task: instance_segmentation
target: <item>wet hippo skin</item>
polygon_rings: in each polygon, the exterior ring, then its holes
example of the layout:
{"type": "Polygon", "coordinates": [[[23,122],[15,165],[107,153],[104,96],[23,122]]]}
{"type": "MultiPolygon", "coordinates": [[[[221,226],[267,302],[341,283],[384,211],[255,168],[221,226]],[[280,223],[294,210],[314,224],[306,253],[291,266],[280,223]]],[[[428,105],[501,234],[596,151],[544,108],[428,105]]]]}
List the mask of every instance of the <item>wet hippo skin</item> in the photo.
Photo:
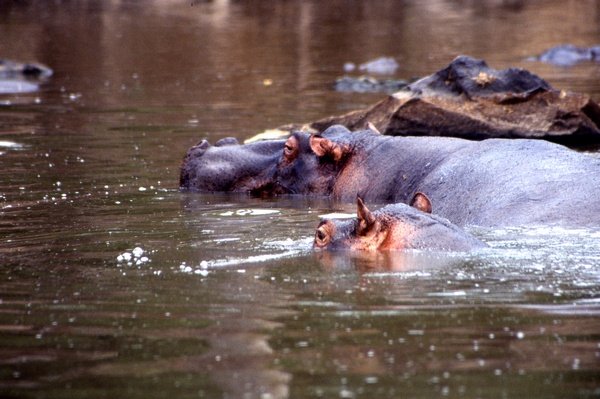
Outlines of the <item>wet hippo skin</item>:
{"type": "Polygon", "coordinates": [[[211,191],[230,191],[325,196],[340,200],[354,201],[357,195],[369,202],[408,203],[417,191],[426,194],[434,205],[433,212],[458,225],[503,226],[538,225],[587,226],[600,225],[600,160],[556,144],[537,140],[523,140],[491,139],[477,142],[454,138],[436,137],[392,137],[380,135],[370,130],[352,132],[341,126],[333,126],[318,136],[296,131],[285,141],[216,147],[192,148],[184,160],[180,187],[211,191]],[[226,176],[225,183],[214,184],[221,176],[226,176]]]}

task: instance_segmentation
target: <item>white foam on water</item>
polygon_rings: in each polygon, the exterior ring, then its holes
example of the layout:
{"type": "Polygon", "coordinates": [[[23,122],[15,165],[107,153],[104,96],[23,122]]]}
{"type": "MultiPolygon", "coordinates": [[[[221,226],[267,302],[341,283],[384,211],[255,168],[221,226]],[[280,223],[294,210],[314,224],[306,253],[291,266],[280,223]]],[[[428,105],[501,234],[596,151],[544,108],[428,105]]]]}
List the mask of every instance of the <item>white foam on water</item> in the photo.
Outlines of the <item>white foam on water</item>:
{"type": "Polygon", "coordinates": [[[334,212],[336,213],[332,213],[321,215],[319,215],[319,218],[326,219],[343,219],[356,218],[358,214],[354,213],[342,213],[334,212]]]}
{"type": "Polygon", "coordinates": [[[147,251],[142,248],[138,246],[130,251],[126,251],[122,253],[117,256],[117,261],[119,265],[124,264],[128,266],[140,266],[151,262],[151,260],[148,256],[144,255],[147,251]]]}
{"type": "MultiPolygon", "coordinates": [[[[299,255],[302,251],[298,250],[292,250],[283,253],[275,254],[267,254],[255,255],[247,257],[234,257],[222,259],[208,260],[202,261],[203,269],[210,268],[216,268],[240,265],[244,264],[259,263],[291,257],[299,255]]],[[[190,268],[190,272],[192,271],[190,268]]]]}
{"type": "Polygon", "coordinates": [[[280,212],[279,210],[271,209],[241,209],[234,211],[229,211],[218,214],[221,216],[234,216],[232,215],[241,216],[259,216],[275,214],[279,214],[280,212]]]}
{"type": "Polygon", "coordinates": [[[21,144],[15,142],[4,140],[0,140],[0,147],[4,148],[19,149],[23,148],[24,146],[21,144]]]}

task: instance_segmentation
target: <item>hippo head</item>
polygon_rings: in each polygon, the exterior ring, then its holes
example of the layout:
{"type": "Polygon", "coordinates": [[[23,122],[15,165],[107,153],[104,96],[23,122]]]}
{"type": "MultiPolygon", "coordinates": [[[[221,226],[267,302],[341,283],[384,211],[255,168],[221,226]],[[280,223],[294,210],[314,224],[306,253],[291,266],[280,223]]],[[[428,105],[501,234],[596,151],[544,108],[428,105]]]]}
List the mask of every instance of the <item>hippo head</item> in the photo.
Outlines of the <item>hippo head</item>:
{"type": "Polygon", "coordinates": [[[265,141],[244,145],[240,145],[235,138],[226,138],[217,142],[213,148],[205,139],[189,149],[182,166],[180,177],[180,187],[186,189],[195,189],[203,191],[217,191],[263,193],[278,193],[274,178],[278,162],[282,156],[284,140],[265,141]]]}
{"type": "Polygon", "coordinates": [[[357,196],[357,219],[344,221],[327,219],[321,222],[318,227],[314,239],[313,248],[318,249],[371,251],[380,250],[394,250],[413,249],[447,251],[468,251],[474,248],[485,246],[482,242],[441,217],[430,214],[432,207],[428,198],[423,193],[417,193],[411,202],[411,206],[400,204],[389,205],[373,213],[367,208],[361,198],[357,196]]]}
{"type": "Polygon", "coordinates": [[[332,194],[339,176],[351,154],[356,144],[353,139],[353,135],[349,135],[349,130],[342,126],[334,126],[329,128],[321,135],[302,132],[293,132],[285,143],[282,157],[278,165],[276,178],[278,185],[284,188],[288,193],[295,194],[327,196],[332,194]]]}
{"type": "MultiPolygon", "coordinates": [[[[365,136],[357,133],[351,134],[344,126],[332,126],[320,135],[313,135],[300,131],[293,132],[287,140],[264,141],[241,145],[233,138],[223,139],[212,146],[205,140],[190,148],[184,160],[180,177],[180,187],[186,189],[195,189],[203,191],[215,191],[248,192],[256,194],[295,194],[321,196],[329,196],[334,194],[334,186],[339,185],[339,177],[349,160],[355,158],[354,149],[361,146],[361,141],[355,138],[365,136]]],[[[356,183],[361,187],[363,180],[356,183]]],[[[364,133],[374,134],[366,130],[364,133]]]]}

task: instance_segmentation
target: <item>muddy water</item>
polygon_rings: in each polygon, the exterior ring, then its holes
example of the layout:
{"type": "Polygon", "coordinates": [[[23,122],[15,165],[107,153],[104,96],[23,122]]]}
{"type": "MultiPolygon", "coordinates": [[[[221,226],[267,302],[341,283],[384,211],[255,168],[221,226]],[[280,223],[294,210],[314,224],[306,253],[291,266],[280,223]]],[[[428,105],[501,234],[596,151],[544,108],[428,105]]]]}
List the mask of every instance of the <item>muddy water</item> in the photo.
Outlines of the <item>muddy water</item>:
{"type": "Polygon", "coordinates": [[[600,101],[600,64],[586,63],[568,67],[557,67],[523,60],[557,44],[599,45],[600,7],[597,1],[434,1],[430,2],[170,1],[139,2],[101,1],[56,2],[34,1],[0,3],[0,57],[48,64],[55,73],[29,90],[0,95],[0,397],[176,397],[241,398],[476,397],[583,398],[600,396],[600,228],[584,230],[536,227],[471,231],[491,246],[473,254],[408,253],[391,256],[317,255],[310,250],[311,237],[321,214],[353,211],[352,205],[304,198],[251,198],[237,195],[178,192],[178,166],[187,148],[201,139],[216,140],[230,135],[243,139],[265,129],[292,122],[304,122],[371,104],[385,94],[338,93],[331,88],[346,62],[361,63],[383,56],[395,57],[400,66],[392,78],[409,78],[435,72],[461,53],[482,58],[495,68],[524,67],[542,76],[557,88],[585,92],[600,101]]]}

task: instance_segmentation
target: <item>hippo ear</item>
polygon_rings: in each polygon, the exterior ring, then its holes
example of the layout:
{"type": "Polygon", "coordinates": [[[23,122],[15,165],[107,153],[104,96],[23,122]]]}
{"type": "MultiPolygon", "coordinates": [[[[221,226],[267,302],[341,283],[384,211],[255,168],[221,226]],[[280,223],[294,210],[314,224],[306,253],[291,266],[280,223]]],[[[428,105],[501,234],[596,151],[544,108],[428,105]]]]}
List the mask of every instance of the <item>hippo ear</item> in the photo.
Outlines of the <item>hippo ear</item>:
{"type": "Polygon", "coordinates": [[[367,121],[367,128],[373,132],[381,135],[381,133],[373,123],[369,121],[368,123],[367,121]]]}
{"type": "Polygon", "coordinates": [[[361,236],[365,236],[372,232],[376,227],[376,220],[375,218],[366,206],[361,198],[357,196],[357,213],[358,221],[357,230],[357,234],[361,236]]]}
{"type": "Polygon", "coordinates": [[[311,135],[310,140],[310,146],[313,152],[319,157],[328,156],[332,157],[334,161],[339,162],[342,158],[345,151],[344,147],[334,142],[319,135],[311,135]]]}
{"type": "Polygon", "coordinates": [[[431,201],[425,194],[421,192],[417,192],[412,199],[409,205],[423,212],[428,213],[432,213],[432,205],[431,201]]]}

